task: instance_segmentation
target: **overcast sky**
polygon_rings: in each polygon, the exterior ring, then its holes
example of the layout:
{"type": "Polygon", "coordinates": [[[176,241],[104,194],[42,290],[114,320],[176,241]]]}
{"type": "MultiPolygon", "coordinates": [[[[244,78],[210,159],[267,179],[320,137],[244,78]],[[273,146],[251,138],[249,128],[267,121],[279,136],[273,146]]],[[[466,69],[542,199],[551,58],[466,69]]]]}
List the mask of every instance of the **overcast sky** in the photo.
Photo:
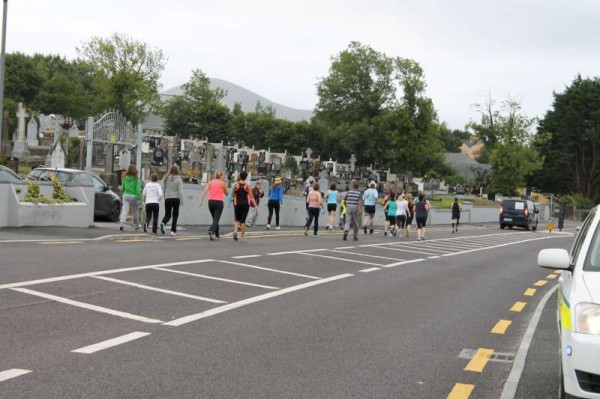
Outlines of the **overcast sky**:
{"type": "Polygon", "coordinates": [[[228,80],[278,103],[299,109],[313,109],[317,101],[315,83],[328,74],[332,56],[346,48],[351,41],[358,41],[388,55],[414,59],[424,68],[428,94],[433,100],[441,121],[446,121],[451,128],[462,128],[470,120],[477,117],[471,105],[485,100],[489,92],[498,102],[509,97],[520,100],[528,116],[542,116],[552,104],[552,91],[562,91],[579,73],[587,77],[600,76],[600,0],[277,0],[162,0],[8,0],[7,52],[61,54],[71,59],[76,57],[76,48],[94,36],[106,37],[114,32],[125,34],[163,50],[168,59],[161,81],[164,90],[189,81],[192,69],[199,68],[210,77],[228,80]]]}

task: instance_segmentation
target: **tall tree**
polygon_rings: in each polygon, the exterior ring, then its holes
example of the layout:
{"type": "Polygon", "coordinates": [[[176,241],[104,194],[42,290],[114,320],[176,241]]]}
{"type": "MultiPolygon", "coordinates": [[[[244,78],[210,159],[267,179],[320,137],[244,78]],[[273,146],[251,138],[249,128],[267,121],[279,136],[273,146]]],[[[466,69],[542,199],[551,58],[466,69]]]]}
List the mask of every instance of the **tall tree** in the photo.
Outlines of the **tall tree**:
{"type": "Polygon", "coordinates": [[[230,126],[232,118],[231,113],[228,108],[219,102],[227,93],[220,88],[210,89],[210,80],[200,69],[192,71],[192,76],[188,82],[183,85],[183,94],[172,97],[161,107],[160,112],[165,119],[165,124],[168,132],[186,138],[207,138],[211,141],[231,140],[231,130],[230,126]]]}
{"type": "Polygon", "coordinates": [[[487,155],[492,166],[491,189],[495,192],[505,195],[515,195],[518,188],[526,185],[530,176],[542,167],[543,162],[536,149],[531,146],[532,137],[531,128],[535,122],[535,118],[529,118],[521,112],[521,103],[511,99],[501,102],[500,107],[496,107],[491,97],[483,106],[479,105],[475,108],[481,113],[480,122],[472,122],[468,125],[474,131],[476,135],[484,141],[487,155]]]}
{"type": "Polygon", "coordinates": [[[591,199],[596,203],[600,203],[600,78],[584,78],[577,76],[572,83],[561,93],[554,93],[554,101],[552,107],[540,122],[536,138],[536,146],[545,158],[544,168],[536,175],[535,180],[543,190],[558,193],[577,193],[591,199]]]}
{"type": "Polygon", "coordinates": [[[101,101],[99,106],[118,109],[129,120],[135,124],[142,121],[145,115],[158,105],[160,99],[158,93],[160,88],[159,79],[165,65],[165,58],[161,49],[152,48],[147,44],[136,40],[128,36],[115,33],[107,38],[94,37],[77,49],[81,59],[97,67],[97,72],[94,79],[94,86],[101,101]]]}
{"type": "Polygon", "coordinates": [[[433,165],[439,165],[443,152],[436,123],[437,117],[431,101],[424,95],[425,85],[422,68],[415,61],[398,57],[390,57],[358,42],[351,42],[348,48],[332,58],[329,74],[318,82],[317,91],[319,98],[313,123],[326,133],[324,151],[341,160],[346,160],[354,153],[361,165],[371,164],[377,167],[389,167],[398,172],[410,170],[416,173],[424,173],[433,165]]]}

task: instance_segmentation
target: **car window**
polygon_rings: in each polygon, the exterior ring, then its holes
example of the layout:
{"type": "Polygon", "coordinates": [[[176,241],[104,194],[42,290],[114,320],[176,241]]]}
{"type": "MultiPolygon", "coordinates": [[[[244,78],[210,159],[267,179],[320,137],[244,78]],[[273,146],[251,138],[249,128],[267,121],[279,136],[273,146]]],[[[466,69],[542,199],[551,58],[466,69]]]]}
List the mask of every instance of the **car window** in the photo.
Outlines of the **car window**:
{"type": "Polygon", "coordinates": [[[32,179],[39,179],[40,176],[42,172],[42,170],[37,169],[33,169],[28,175],[29,178],[32,179]]]}
{"type": "Polygon", "coordinates": [[[594,218],[595,212],[595,208],[588,216],[585,220],[576,238],[571,251],[571,264],[575,264],[579,255],[583,242],[584,242],[591,225],[594,218]]]}
{"type": "MultiPolygon", "coordinates": [[[[584,265],[584,270],[591,271],[600,272],[600,223],[597,223],[593,238],[592,239],[584,265]]],[[[590,216],[595,213],[594,211],[590,216]]]]}
{"type": "Polygon", "coordinates": [[[523,210],[524,208],[525,203],[523,202],[514,202],[514,209],[517,210],[523,210]]]}
{"type": "Polygon", "coordinates": [[[104,185],[97,177],[93,177],[92,179],[94,186],[95,190],[100,192],[104,191],[104,185]]]}
{"type": "Polygon", "coordinates": [[[22,180],[19,175],[18,175],[11,171],[7,170],[0,170],[0,181],[17,182],[21,182],[22,180]]]}

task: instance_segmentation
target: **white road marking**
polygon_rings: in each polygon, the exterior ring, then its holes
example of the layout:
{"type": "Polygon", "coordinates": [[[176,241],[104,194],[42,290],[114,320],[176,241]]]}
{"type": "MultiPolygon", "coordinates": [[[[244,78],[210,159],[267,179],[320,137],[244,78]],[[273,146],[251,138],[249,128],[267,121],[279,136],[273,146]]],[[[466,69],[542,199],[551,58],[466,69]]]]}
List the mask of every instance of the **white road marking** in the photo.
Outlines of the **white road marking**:
{"type": "Polygon", "coordinates": [[[288,251],[280,252],[266,253],[266,255],[273,256],[283,255],[290,254],[295,254],[307,252],[314,252],[325,251],[329,249],[327,248],[321,248],[317,249],[312,249],[302,250],[288,251]]]}
{"type": "Polygon", "coordinates": [[[132,282],[112,278],[103,276],[93,276],[93,278],[120,284],[134,287],[146,290],[158,292],[171,295],[177,296],[219,304],[228,303],[225,301],[219,300],[211,298],[193,295],[176,291],[168,290],[155,287],[132,282]]]}
{"type": "Polygon", "coordinates": [[[218,307],[170,321],[162,324],[169,326],[179,326],[231,310],[268,299],[290,293],[296,291],[353,276],[353,274],[343,274],[335,276],[305,283],[264,294],[243,300],[218,307]]]}
{"type": "Polygon", "coordinates": [[[188,272],[165,268],[154,268],[157,270],[191,276],[207,279],[225,282],[261,288],[270,289],[279,289],[279,287],[276,287],[245,282],[241,281],[222,278],[211,276],[199,274],[188,272]]]}
{"type": "Polygon", "coordinates": [[[305,278],[310,279],[319,280],[320,277],[290,272],[264,267],[246,264],[241,263],[222,260],[220,260],[217,262],[228,264],[237,265],[243,267],[252,268],[272,272],[283,274],[296,276],[305,278]]]}
{"type": "Polygon", "coordinates": [[[338,247],[332,248],[335,250],[353,249],[356,247],[354,246],[347,246],[345,247],[338,247]]]}
{"type": "Polygon", "coordinates": [[[232,256],[233,259],[240,259],[255,258],[260,257],[263,255],[255,254],[253,255],[248,255],[232,256]]]}
{"type": "Polygon", "coordinates": [[[328,259],[331,259],[344,262],[358,263],[368,265],[378,266],[382,266],[381,264],[350,259],[336,257],[318,254],[310,253],[299,253],[299,255],[312,256],[320,257],[328,259]]]}
{"type": "Polygon", "coordinates": [[[15,378],[28,373],[32,372],[31,370],[17,369],[11,369],[0,372],[0,382],[2,382],[10,379],[15,378]]]}
{"type": "Polygon", "coordinates": [[[147,323],[162,323],[162,321],[157,319],[153,319],[107,308],[76,301],[69,299],[24,288],[10,288],[15,291],[40,297],[65,304],[90,310],[111,315],[147,323]]]}
{"type": "Polygon", "coordinates": [[[150,335],[150,333],[144,332],[135,332],[118,337],[101,342],[91,345],[77,349],[70,351],[74,353],[90,354],[109,348],[132,341],[146,336],[150,335]]]}
{"type": "Polygon", "coordinates": [[[369,268],[360,270],[360,272],[365,273],[373,272],[374,271],[381,270],[381,268],[377,267],[372,267],[374,268],[369,268]]]}
{"type": "Polygon", "coordinates": [[[432,256],[428,257],[428,259],[437,259],[441,257],[442,256],[432,256]]]}
{"type": "Polygon", "coordinates": [[[406,261],[398,262],[386,265],[383,265],[384,268],[389,268],[398,266],[406,264],[421,262],[425,260],[424,258],[420,258],[418,259],[410,260],[406,261]]]}
{"type": "Polygon", "coordinates": [[[379,246],[378,248],[389,250],[399,251],[404,252],[419,254],[428,255],[436,255],[436,253],[420,251],[412,249],[403,249],[395,247],[383,246],[379,246]]]}
{"type": "Polygon", "coordinates": [[[530,239],[513,242],[504,243],[490,246],[481,248],[478,248],[451,253],[442,255],[444,257],[448,256],[452,256],[479,251],[493,249],[520,243],[535,241],[548,239],[555,238],[563,238],[556,236],[550,236],[548,237],[538,237],[530,239]]]}
{"type": "Polygon", "coordinates": [[[507,380],[506,380],[500,399],[512,399],[515,397],[521,376],[525,366],[525,360],[535,332],[545,306],[550,297],[551,297],[559,286],[559,284],[557,284],[544,295],[537,307],[530,321],[514,359],[512,368],[507,380]]]}
{"type": "Polygon", "coordinates": [[[0,285],[0,289],[15,288],[41,284],[74,279],[86,277],[90,277],[120,273],[125,272],[134,271],[157,268],[158,267],[167,267],[193,264],[211,262],[215,260],[209,259],[201,259],[203,260],[198,260],[175,262],[142,266],[130,267],[118,269],[113,269],[101,271],[69,275],[28,281],[8,284],[0,285]]]}
{"type": "Polygon", "coordinates": [[[329,250],[332,252],[361,256],[376,258],[383,259],[393,260],[398,261],[402,261],[402,259],[395,258],[368,254],[351,252],[349,251],[329,250]]]}

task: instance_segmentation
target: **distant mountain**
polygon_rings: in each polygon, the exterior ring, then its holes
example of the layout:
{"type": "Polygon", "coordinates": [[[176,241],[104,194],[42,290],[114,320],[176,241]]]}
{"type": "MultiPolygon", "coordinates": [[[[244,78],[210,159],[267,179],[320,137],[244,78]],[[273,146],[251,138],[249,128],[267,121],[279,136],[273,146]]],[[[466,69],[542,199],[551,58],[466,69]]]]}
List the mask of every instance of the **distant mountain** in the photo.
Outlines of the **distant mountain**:
{"type": "MultiPolygon", "coordinates": [[[[294,122],[305,120],[309,121],[313,114],[311,110],[294,109],[274,102],[240,86],[224,80],[210,78],[210,89],[220,88],[226,91],[226,95],[220,103],[232,109],[236,102],[240,103],[244,112],[254,112],[257,102],[260,102],[263,107],[272,107],[275,111],[276,117],[294,122]]],[[[164,123],[164,119],[157,115],[150,114],[144,123],[144,127],[147,129],[161,130],[164,123]]],[[[169,97],[183,94],[183,86],[177,86],[160,93],[163,100],[168,100],[169,97]]]]}

